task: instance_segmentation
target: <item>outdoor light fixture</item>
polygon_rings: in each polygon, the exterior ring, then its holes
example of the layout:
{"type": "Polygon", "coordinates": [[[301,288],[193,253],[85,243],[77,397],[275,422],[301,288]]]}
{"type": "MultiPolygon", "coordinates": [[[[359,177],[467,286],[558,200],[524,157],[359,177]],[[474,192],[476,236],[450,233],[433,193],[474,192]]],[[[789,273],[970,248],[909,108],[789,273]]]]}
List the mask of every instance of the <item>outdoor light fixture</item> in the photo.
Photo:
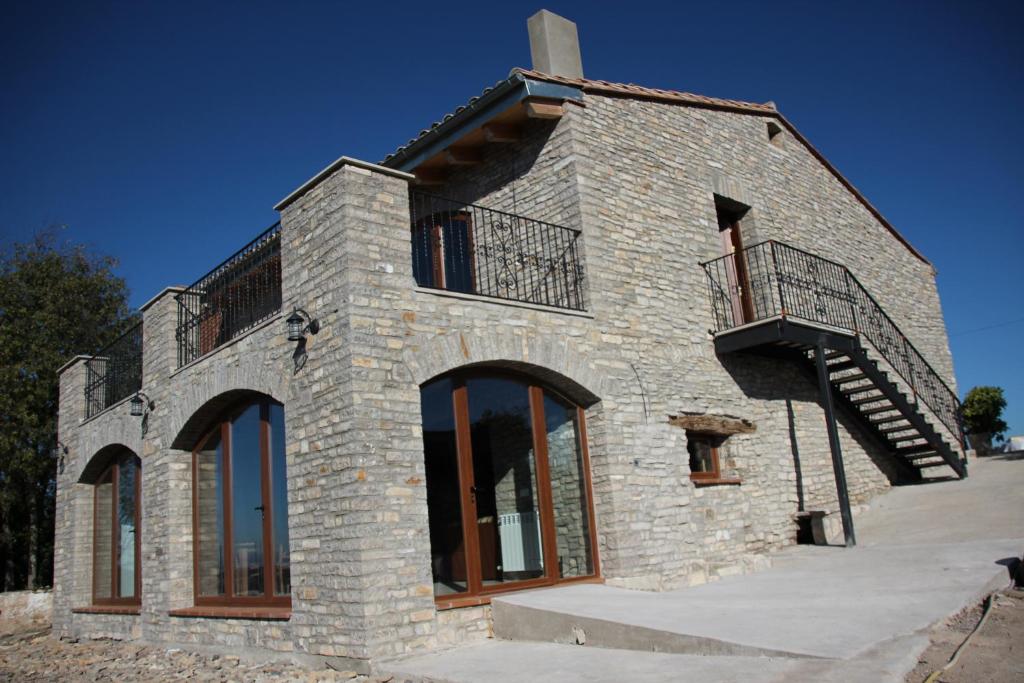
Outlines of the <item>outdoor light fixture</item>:
{"type": "Polygon", "coordinates": [[[299,342],[304,340],[306,332],[316,335],[320,328],[319,321],[311,316],[302,309],[296,307],[286,321],[288,336],[288,340],[292,342],[299,342]]]}
{"type": "Polygon", "coordinates": [[[153,409],[154,405],[153,401],[144,393],[140,391],[130,400],[130,415],[134,417],[141,417],[147,412],[153,409]]]}
{"type": "Polygon", "coordinates": [[[59,473],[63,473],[65,457],[69,451],[68,447],[65,445],[58,439],[51,452],[52,457],[57,461],[59,473]]]}

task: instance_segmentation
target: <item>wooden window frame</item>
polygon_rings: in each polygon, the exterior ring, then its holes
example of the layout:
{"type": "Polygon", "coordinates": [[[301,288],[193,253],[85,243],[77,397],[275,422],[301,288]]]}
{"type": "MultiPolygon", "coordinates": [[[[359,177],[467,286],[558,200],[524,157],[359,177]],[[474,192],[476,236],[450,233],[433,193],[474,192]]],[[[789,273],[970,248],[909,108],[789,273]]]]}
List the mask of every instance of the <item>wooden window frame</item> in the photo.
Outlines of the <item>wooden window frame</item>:
{"type": "Polygon", "coordinates": [[[435,607],[440,610],[489,604],[492,596],[525,589],[577,583],[603,583],[599,553],[590,459],[584,409],[575,401],[530,377],[509,371],[486,370],[457,372],[448,376],[452,379],[453,416],[455,423],[463,535],[466,549],[466,591],[453,594],[435,595],[435,607]],[[472,482],[463,478],[472,471],[472,459],[467,380],[477,377],[509,379],[525,385],[528,391],[532,436],[536,465],[538,509],[541,519],[541,539],[545,573],[541,577],[488,586],[481,584],[479,533],[475,516],[475,503],[470,504],[472,482]],[[555,528],[543,400],[545,391],[576,409],[579,442],[583,466],[583,482],[587,501],[588,527],[593,573],[585,576],[563,578],[557,575],[557,533],[555,528]]]}
{"type": "Polygon", "coordinates": [[[213,427],[204,434],[193,451],[192,466],[193,581],[194,603],[197,607],[205,606],[218,607],[291,608],[291,595],[274,595],[274,559],[272,541],[273,520],[275,512],[272,499],[272,471],[270,445],[270,407],[272,399],[262,398],[255,400],[248,399],[225,412],[213,427]],[[264,507],[262,536],[263,548],[264,591],[262,596],[234,596],[234,562],[232,505],[233,497],[231,425],[252,405],[259,405],[260,421],[260,456],[261,502],[264,507]],[[199,453],[211,437],[219,431],[222,447],[222,511],[224,525],[223,534],[224,595],[210,596],[200,594],[200,545],[198,511],[199,507],[198,466],[199,453]]]}
{"type": "Polygon", "coordinates": [[[474,227],[471,213],[467,211],[439,211],[420,219],[413,227],[412,242],[415,248],[417,233],[429,235],[430,268],[432,277],[430,288],[448,290],[448,275],[445,269],[445,256],[447,247],[443,237],[443,227],[446,222],[450,224],[456,221],[464,222],[466,226],[467,248],[469,259],[469,274],[472,294],[478,293],[474,227]]]}
{"type": "Polygon", "coordinates": [[[696,486],[720,485],[738,485],[742,483],[740,479],[723,477],[721,469],[720,450],[725,439],[724,435],[705,432],[701,432],[686,430],[687,444],[687,454],[690,458],[689,448],[690,442],[701,441],[707,442],[710,452],[713,467],[710,472],[694,472],[691,468],[690,479],[696,486]]]}
{"type": "Polygon", "coordinates": [[[136,607],[141,605],[141,483],[142,467],[139,458],[133,453],[124,453],[113,460],[96,479],[93,485],[93,539],[91,595],[91,606],[124,607],[136,607]],[[134,561],[135,571],[133,597],[117,597],[120,580],[119,554],[120,550],[120,527],[118,516],[120,465],[125,462],[133,462],[136,472],[133,490],[135,535],[134,546],[134,561]],[[110,572],[111,578],[110,597],[97,597],[96,592],[96,579],[99,559],[97,555],[97,541],[100,533],[99,522],[96,512],[99,508],[98,503],[100,494],[99,487],[110,476],[112,504],[110,537],[111,545],[110,572]]]}

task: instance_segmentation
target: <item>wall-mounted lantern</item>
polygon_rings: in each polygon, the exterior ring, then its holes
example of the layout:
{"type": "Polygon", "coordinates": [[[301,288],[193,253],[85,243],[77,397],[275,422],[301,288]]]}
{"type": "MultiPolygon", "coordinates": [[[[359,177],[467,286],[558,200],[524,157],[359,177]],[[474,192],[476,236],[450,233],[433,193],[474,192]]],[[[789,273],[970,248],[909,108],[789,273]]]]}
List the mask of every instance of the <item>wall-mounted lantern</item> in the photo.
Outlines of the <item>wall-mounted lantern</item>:
{"type": "Polygon", "coordinates": [[[286,320],[288,340],[292,342],[300,342],[304,340],[307,332],[314,335],[318,333],[320,328],[319,321],[311,316],[302,309],[296,307],[292,313],[286,320]]]}
{"type": "Polygon", "coordinates": [[[130,400],[130,415],[134,417],[142,417],[146,413],[152,411],[155,406],[154,402],[144,393],[140,391],[130,400]]]}
{"type": "Polygon", "coordinates": [[[57,439],[55,444],[51,451],[51,455],[58,465],[58,473],[63,473],[65,465],[65,457],[69,452],[69,448],[58,439],[57,439]]]}

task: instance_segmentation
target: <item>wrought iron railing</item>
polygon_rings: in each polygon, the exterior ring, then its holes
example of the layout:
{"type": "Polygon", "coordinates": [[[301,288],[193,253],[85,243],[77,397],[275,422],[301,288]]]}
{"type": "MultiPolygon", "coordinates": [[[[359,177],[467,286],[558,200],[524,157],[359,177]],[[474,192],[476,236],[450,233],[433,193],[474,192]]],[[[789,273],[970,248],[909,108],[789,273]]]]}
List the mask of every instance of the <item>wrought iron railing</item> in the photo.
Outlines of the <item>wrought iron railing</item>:
{"type": "Polygon", "coordinates": [[[85,396],[87,417],[92,417],[117,402],[141,390],[142,383],[143,335],[143,325],[140,321],[85,362],[86,374],[85,396]]]}
{"type": "Polygon", "coordinates": [[[177,359],[179,368],[219,347],[276,314],[282,308],[280,222],[269,228],[248,244],[177,296],[178,316],[176,335],[178,350],[177,359]]]}
{"type": "Polygon", "coordinates": [[[962,443],[963,437],[960,422],[960,403],[955,394],[859,281],[845,266],[780,242],[767,241],[701,264],[706,272],[717,332],[780,315],[848,329],[864,336],[906,382],[916,398],[921,400],[962,443]]]}
{"type": "Polygon", "coordinates": [[[414,280],[422,287],[441,289],[580,311],[585,309],[584,283],[585,279],[580,231],[513,214],[415,191],[410,193],[414,280]]]}

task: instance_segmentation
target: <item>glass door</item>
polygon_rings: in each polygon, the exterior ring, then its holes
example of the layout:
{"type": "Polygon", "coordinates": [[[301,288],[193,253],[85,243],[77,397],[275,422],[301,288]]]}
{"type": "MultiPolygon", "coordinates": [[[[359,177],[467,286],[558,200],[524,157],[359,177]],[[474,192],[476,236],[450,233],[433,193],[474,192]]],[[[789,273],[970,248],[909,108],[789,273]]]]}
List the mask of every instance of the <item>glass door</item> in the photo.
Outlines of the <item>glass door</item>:
{"type": "Polygon", "coordinates": [[[510,374],[464,374],[440,379],[422,387],[423,432],[435,597],[439,602],[595,575],[593,513],[582,409],[535,384],[510,374]]]}

